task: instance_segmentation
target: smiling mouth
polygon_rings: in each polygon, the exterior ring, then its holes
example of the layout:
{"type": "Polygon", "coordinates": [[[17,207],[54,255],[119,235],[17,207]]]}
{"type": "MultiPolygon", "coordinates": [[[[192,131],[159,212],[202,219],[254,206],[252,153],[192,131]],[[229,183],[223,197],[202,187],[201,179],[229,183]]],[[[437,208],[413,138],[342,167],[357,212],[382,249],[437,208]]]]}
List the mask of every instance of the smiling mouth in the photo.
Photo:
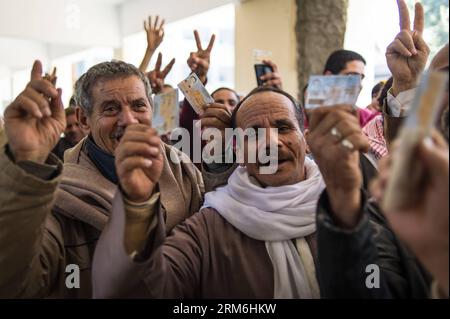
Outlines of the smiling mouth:
{"type": "Polygon", "coordinates": [[[258,167],[268,167],[272,164],[275,164],[279,166],[289,161],[289,159],[278,159],[275,161],[270,161],[270,160],[266,163],[262,163],[258,162],[258,167]]]}
{"type": "Polygon", "coordinates": [[[118,134],[114,134],[112,137],[112,138],[116,143],[120,143],[121,140],[123,136],[123,133],[116,133],[118,134]]]}
{"type": "Polygon", "coordinates": [[[125,132],[125,128],[123,127],[117,127],[113,133],[112,132],[111,138],[117,143],[119,143],[121,140],[125,132]]]}

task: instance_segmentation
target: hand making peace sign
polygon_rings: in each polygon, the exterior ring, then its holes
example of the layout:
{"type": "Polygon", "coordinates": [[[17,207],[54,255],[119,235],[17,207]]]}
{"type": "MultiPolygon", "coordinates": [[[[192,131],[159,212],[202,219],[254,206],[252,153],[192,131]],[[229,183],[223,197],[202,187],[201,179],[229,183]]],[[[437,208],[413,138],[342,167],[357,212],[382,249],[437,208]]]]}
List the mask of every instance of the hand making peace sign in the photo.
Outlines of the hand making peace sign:
{"type": "Polygon", "coordinates": [[[64,107],[61,99],[62,89],[56,89],[53,84],[42,76],[42,65],[40,61],[35,61],[31,73],[31,78],[24,91],[18,95],[16,99],[9,105],[5,111],[5,131],[7,136],[10,149],[14,156],[16,161],[33,161],[39,163],[44,163],[51,151],[57,143],[61,134],[65,130],[66,122],[64,107]]]}
{"type": "Polygon", "coordinates": [[[173,58],[167,66],[162,70],[161,71],[162,59],[162,55],[163,54],[159,53],[155,67],[155,69],[148,73],[147,74],[147,78],[148,76],[152,89],[153,93],[157,94],[161,92],[163,88],[164,84],[164,81],[166,77],[171,70],[175,62],[175,58],[173,58]]]}
{"type": "Polygon", "coordinates": [[[203,83],[205,83],[210,64],[210,56],[215,40],[215,34],[212,35],[209,43],[207,48],[204,50],[202,46],[199,34],[197,30],[194,30],[194,34],[196,42],[197,48],[197,52],[191,52],[188,60],[187,61],[188,65],[193,72],[197,74],[197,75],[203,83]]]}
{"type": "Polygon", "coordinates": [[[415,13],[413,29],[411,31],[411,23],[408,8],[404,0],[397,0],[399,10],[400,22],[400,27],[401,31],[397,35],[395,39],[388,47],[386,52],[387,64],[393,76],[393,93],[395,96],[399,93],[410,89],[416,87],[419,75],[424,71],[430,51],[422,36],[424,28],[424,11],[423,7],[420,3],[416,3],[415,8],[415,13]]]}

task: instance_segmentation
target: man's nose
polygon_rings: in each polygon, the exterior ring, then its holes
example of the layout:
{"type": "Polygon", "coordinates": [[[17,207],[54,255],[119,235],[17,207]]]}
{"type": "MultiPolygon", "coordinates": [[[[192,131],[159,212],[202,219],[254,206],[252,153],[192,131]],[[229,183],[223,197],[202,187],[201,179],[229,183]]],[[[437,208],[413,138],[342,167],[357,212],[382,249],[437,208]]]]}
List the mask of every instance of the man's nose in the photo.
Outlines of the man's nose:
{"type": "Polygon", "coordinates": [[[136,124],[139,123],[133,112],[128,108],[124,108],[120,114],[119,117],[119,125],[123,126],[127,126],[132,124],[136,124]]]}
{"type": "Polygon", "coordinates": [[[272,147],[280,147],[280,143],[278,135],[278,130],[273,128],[265,128],[265,134],[258,135],[258,136],[262,136],[258,144],[259,144],[259,148],[263,147],[267,150],[268,150],[272,147]]]}

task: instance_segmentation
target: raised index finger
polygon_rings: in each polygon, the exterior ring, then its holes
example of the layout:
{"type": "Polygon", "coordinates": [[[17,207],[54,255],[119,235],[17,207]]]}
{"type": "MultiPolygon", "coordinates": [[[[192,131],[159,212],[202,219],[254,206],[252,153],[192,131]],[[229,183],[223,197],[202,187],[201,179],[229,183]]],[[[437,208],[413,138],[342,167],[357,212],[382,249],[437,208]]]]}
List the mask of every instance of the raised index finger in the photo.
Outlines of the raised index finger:
{"type": "Polygon", "coordinates": [[[194,30],[194,34],[196,42],[197,48],[199,50],[203,50],[202,47],[200,38],[199,34],[197,30],[194,30]]]}
{"type": "Polygon", "coordinates": [[[398,7],[399,11],[400,29],[403,30],[411,30],[411,24],[410,20],[409,11],[406,3],[405,0],[397,0],[398,7]]]}
{"type": "Polygon", "coordinates": [[[32,68],[31,75],[31,80],[38,80],[42,78],[42,72],[43,72],[42,68],[42,64],[39,60],[35,60],[32,68]]]}
{"type": "Polygon", "coordinates": [[[53,67],[53,69],[51,75],[53,77],[57,76],[56,75],[56,71],[57,71],[56,67],[53,67]]]}

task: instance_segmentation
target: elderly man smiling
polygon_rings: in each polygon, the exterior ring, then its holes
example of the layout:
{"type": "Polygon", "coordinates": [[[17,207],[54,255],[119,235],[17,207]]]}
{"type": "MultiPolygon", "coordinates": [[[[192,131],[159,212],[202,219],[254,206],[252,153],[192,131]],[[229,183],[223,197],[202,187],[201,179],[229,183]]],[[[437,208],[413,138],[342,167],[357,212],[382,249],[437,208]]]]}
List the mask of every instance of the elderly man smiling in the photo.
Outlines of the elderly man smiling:
{"type": "Polygon", "coordinates": [[[0,152],[0,267],[0,297],[81,297],[86,298],[91,296],[91,262],[96,243],[107,220],[120,177],[120,186],[129,196],[124,197],[128,205],[139,213],[142,201],[160,213],[169,230],[194,212],[198,211],[202,201],[203,182],[200,174],[189,160],[175,163],[168,158],[183,158],[181,153],[161,142],[155,130],[151,128],[152,110],[150,85],[145,75],[132,65],[118,61],[106,62],[93,66],[76,85],[80,107],[76,111],[82,127],[92,133],[65,154],[64,166],[50,153],[66,125],[60,90],[56,90],[51,83],[42,77],[42,64],[36,60],[31,75],[31,80],[25,89],[5,111],[5,130],[8,143],[0,152]],[[157,187],[159,196],[148,203],[150,185],[157,187]],[[150,175],[151,179],[140,179],[143,170],[150,175]]]}
{"type": "MultiPolygon", "coordinates": [[[[134,212],[127,206],[116,205],[113,209],[112,218],[98,244],[94,260],[94,297],[116,297],[125,296],[170,298],[320,298],[315,274],[314,259],[315,253],[314,243],[316,203],[324,187],[320,173],[315,163],[305,157],[306,143],[297,119],[299,109],[292,97],[280,90],[269,88],[261,88],[254,91],[236,107],[232,116],[232,126],[242,128],[266,129],[266,134],[258,137],[258,144],[266,145],[275,140],[279,158],[278,169],[272,174],[261,174],[261,164],[245,161],[232,174],[226,186],[206,194],[203,209],[176,227],[166,239],[162,214],[147,209],[146,221],[136,221],[134,212]],[[129,229],[141,229],[140,237],[135,231],[131,237],[129,229]],[[277,129],[279,134],[273,134],[273,129],[277,129]]],[[[122,193],[117,193],[116,203],[122,203],[122,193]]],[[[248,153],[250,145],[246,139],[244,153],[248,153]]],[[[151,177],[142,174],[142,184],[151,177]]]]}

